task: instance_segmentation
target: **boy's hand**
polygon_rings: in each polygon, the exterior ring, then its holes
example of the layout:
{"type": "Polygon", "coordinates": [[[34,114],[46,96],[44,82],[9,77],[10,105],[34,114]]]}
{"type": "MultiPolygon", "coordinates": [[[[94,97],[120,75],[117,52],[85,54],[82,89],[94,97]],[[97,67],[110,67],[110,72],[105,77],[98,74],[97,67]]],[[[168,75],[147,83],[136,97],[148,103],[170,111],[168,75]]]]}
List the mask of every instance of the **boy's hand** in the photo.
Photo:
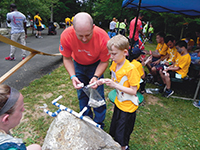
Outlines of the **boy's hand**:
{"type": "Polygon", "coordinates": [[[116,83],[111,79],[107,79],[109,78],[105,79],[101,79],[97,81],[97,85],[107,84],[105,85],[115,88],[117,84],[118,83],[116,83]]]}
{"type": "Polygon", "coordinates": [[[114,88],[116,88],[117,84],[117,83],[110,79],[104,79],[104,83],[108,86],[114,88]]]}
{"type": "Polygon", "coordinates": [[[160,59],[154,62],[152,62],[152,64],[157,65],[160,63],[160,59]]]}

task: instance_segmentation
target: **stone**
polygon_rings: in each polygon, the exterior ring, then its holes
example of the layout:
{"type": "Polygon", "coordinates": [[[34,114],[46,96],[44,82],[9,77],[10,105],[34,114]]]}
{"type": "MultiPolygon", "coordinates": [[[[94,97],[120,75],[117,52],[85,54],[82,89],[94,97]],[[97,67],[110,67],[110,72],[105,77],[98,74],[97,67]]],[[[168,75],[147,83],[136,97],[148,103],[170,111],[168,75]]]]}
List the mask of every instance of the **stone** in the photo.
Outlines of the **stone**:
{"type": "Polygon", "coordinates": [[[64,111],[63,111],[58,114],[58,115],[53,121],[50,126],[44,141],[42,148],[42,150],[121,150],[121,146],[116,142],[114,141],[110,135],[101,129],[94,126],[76,117],[68,112],[64,111]]]}

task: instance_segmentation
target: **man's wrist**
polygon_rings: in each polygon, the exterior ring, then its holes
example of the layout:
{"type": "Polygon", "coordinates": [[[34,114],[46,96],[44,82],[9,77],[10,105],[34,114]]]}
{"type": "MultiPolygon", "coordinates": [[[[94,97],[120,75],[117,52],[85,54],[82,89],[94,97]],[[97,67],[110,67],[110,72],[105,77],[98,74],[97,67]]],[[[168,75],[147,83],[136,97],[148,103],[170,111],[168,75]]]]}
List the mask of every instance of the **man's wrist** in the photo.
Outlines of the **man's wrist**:
{"type": "Polygon", "coordinates": [[[92,76],[98,79],[99,77],[96,75],[92,76]]]}
{"type": "Polygon", "coordinates": [[[76,77],[76,75],[73,75],[69,78],[72,79],[74,77],[76,77]]]}

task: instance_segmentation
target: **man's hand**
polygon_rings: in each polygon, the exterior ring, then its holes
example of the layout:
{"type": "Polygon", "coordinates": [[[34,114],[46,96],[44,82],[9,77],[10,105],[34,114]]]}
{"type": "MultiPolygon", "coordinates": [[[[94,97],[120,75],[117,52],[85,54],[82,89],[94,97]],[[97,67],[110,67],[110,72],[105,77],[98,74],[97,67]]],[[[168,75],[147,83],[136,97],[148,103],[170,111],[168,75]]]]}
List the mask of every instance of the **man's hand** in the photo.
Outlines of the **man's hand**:
{"type": "MultiPolygon", "coordinates": [[[[91,79],[89,83],[90,84],[95,83],[93,82],[97,82],[98,79],[95,77],[91,78],[91,79]]],[[[91,88],[95,89],[99,86],[96,84],[91,87],[91,88]]]]}
{"type": "Polygon", "coordinates": [[[73,77],[72,79],[72,83],[75,89],[81,89],[83,87],[79,86],[78,85],[78,84],[82,84],[81,83],[77,77],[73,77]]]}

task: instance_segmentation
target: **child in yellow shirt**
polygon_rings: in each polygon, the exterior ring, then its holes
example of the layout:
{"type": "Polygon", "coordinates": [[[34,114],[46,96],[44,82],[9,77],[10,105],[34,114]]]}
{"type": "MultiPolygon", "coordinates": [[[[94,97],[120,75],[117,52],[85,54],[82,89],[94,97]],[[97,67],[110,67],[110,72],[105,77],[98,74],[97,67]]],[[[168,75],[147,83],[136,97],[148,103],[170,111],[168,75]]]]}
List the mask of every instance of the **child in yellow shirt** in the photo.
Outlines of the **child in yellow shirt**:
{"type": "Polygon", "coordinates": [[[113,37],[108,41],[107,46],[112,60],[112,64],[110,68],[111,72],[111,79],[98,80],[97,84],[100,85],[105,83],[107,85],[116,89],[117,93],[117,95],[114,102],[115,104],[114,111],[111,123],[110,130],[110,135],[115,138],[113,139],[116,141],[121,145],[122,150],[124,150],[128,148],[129,140],[130,140],[130,136],[133,130],[136,116],[136,111],[138,107],[139,103],[138,102],[138,98],[136,95],[137,91],[139,88],[140,76],[136,67],[127,60],[126,61],[126,57],[128,53],[129,44],[128,40],[125,36],[119,35],[113,37]]]}
{"type": "Polygon", "coordinates": [[[176,48],[178,52],[177,55],[174,65],[169,66],[169,67],[164,70],[163,74],[160,74],[164,84],[166,84],[166,89],[163,96],[167,97],[167,98],[173,94],[175,92],[171,90],[171,83],[170,78],[185,78],[187,75],[191,61],[191,58],[187,50],[187,43],[184,41],[180,41],[176,43],[176,48]]]}
{"type": "Polygon", "coordinates": [[[132,51],[133,57],[132,55],[133,61],[132,59],[131,64],[133,64],[137,69],[139,73],[141,78],[140,81],[140,93],[143,94],[145,93],[145,87],[146,83],[145,78],[145,73],[144,69],[145,63],[144,61],[140,62],[141,58],[141,54],[146,54],[143,52],[138,48],[134,48],[132,51]]]}

